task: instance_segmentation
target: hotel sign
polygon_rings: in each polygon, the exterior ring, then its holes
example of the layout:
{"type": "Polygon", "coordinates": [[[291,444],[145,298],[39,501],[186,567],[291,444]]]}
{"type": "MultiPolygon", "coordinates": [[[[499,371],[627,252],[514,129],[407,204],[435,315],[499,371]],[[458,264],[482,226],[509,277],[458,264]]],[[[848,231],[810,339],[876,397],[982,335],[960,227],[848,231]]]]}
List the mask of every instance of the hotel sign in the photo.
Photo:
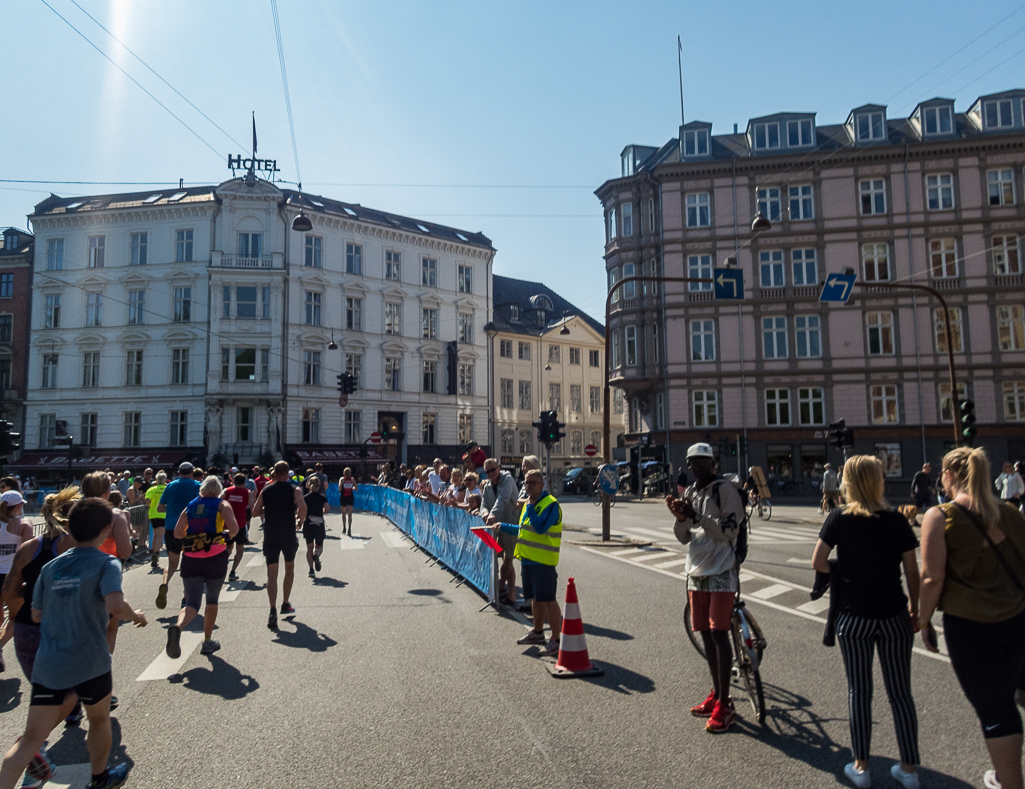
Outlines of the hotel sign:
{"type": "Polygon", "coordinates": [[[232,171],[239,169],[269,172],[280,172],[275,159],[243,158],[243,155],[232,156],[228,154],[228,166],[232,171]]]}

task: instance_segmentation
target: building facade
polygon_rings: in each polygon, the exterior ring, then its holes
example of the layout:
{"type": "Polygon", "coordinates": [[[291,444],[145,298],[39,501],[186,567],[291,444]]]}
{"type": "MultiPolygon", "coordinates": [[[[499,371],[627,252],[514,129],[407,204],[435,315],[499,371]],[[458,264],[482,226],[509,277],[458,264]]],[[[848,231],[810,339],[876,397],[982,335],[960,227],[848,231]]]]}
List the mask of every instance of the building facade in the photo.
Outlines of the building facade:
{"type": "Polygon", "coordinates": [[[24,401],[26,397],[27,368],[31,314],[31,289],[34,236],[29,233],[12,227],[4,230],[0,247],[0,419],[13,423],[15,432],[24,432],[24,401]]]}
{"type": "Polygon", "coordinates": [[[488,420],[485,323],[493,248],[486,237],[279,188],[250,174],[215,186],[69,199],[52,197],[38,205],[31,217],[39,241],[34,259],[35,281],[26,416],[25,467],[45,468],[63,462],[51,449],[60,422],[86,451],[79,465],[133,466],[130,457],[158,458],[165,466],[187,457],[218,465],[264,463],[275,457],[340,466],[359,459],[359,448],[376,429],[386,433],[384,456],[398,459],[464,443],[472,437],[485,440],[488,420]],[[336,376],[347,369],[358,374],[359,390],[340,408],[336,376]],[[290,225],[301,209],[314,225],[310,232],[294,232],[290,225]]]}
{"type": "Polygon", "coordinates": [[[827,440],[828,424],[842,418],[855,432],[855,451],[884,458],[893,490],[898,493],[926,458],[935,463],[954,440],[952,401],[967,396],[975,402],[981,443],[996,461],[1025,457],[1025,310],[1020,243],[1025,222],[1022,195],[1025,160],[1025,91],[1017,90],[977,98],[966,112],[956,112],[953,99],[924,100],[908,118],[889,118],[883,105],[858,106],[841,125],[819,125],[814,113],[782,113],[750,120],[745,131],[713,136],[710,123],[690,122],[662,148],[627,146],[621,157],[621,175],[597,190],[606,218],[605,264],[610,286],[631,274],[710,279],[714,266],[737,266],[744,273],[744,301],[715,301],[711,283],[633,283],[614,293],[610,316],[613,379],[628,401],[629,441],[651,430],[665,439],[678,468],[691,441],[727,442],[726,472],[760,464],[780,485],[816,493],[822,464],[843,459],[827,440]],[[943,310],[929,293],[893,288],[894,284],[923,283],[943,293],[949,306],[958,393],[952,398],[943,310]],[[850,269],[859,283],[847,304],[819,302],[821,284],[829,275],[850,269]],[[758,212],[771,221],[771,229],[753,233],[749,229],[758,212]]]}

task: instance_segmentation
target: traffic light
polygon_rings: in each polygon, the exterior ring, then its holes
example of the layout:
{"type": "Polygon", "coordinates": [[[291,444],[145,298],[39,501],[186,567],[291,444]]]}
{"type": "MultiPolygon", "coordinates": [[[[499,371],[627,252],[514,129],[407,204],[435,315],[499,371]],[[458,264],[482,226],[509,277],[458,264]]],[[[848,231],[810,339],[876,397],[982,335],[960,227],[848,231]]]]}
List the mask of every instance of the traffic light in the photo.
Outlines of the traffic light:
{"type": "Polygon", "coordinates": [[[831,442],[832,446],[841,449],[845,446],[844,440],[846,432],[845,419],[841,419],[836,422],[829,424],[831,442]]]}
{"type": "Polygon", "coordinates": [[[728,453],[730,457],[736,457],[738,453],[738,443],[731,440],[729,443],[729,453],[728,453]]]}
{"type": "Polygon", "coordinates": [[[729,451],[729,439],[726,437],[720,437],[718,444],[719,446],[719,456],[724,457],[728,455],[729,451]]]}
{"type": "Polygon", "coordinates": [[[565,427],[565,423],[558,420],[558,415],[556,411],[549,411],[549,443],[554,444],[558,443],[566,434],[562,431],[565,427]]]}
{"type": "Polygon", "coordinates": [[[358,389],[358,379],[356,375],[350,373],[346,373],[346,390],[347,394],[354,394],[358,389]]]}
{"type": "Polygon", "coordinates": [[[746,455],[748,451],[748,441],[746,437],[741,436],[739,439],[739,450],[742,455],[746,455]]]}
{"type": "Polygon", "coordinates": [[[346,385],[346,373],[339,373],[337,376],[337,389],[340,394],[347,394],[346,385]]]}
{"type": "Polygon", "coordinates": [[[536,436],[538,441],[542,443],[546,442],[546,437],[548,429],[548,420],[550,412],[546,411],[540,412],[538,420],[532,423],[532,424],[537,430],[536,436]]]}
{"type": "Polygon", "coordinates": [[[962,437],[967,445],[970,447],[977,432],[975,425],[976,422],[974,401],[967,399],[960,401],[959,406],[962,428],[962,437]]]}
{"type": "Polygon", "coordinates": [[[0,421],[0,456],[10,455],[16,452],[20,447],[20,433],[13,432],[14,425],[10,422],[6,421],[0,421]]]}

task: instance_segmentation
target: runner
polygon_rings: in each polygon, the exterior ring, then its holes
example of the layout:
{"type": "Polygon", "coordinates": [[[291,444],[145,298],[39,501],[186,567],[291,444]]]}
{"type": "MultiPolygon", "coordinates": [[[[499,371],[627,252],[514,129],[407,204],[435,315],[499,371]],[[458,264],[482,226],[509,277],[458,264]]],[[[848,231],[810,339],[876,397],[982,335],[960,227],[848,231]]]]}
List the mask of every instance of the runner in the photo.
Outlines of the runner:
{"type": "Polygon", "coordinates": [[[289,469],[286,461],[278,461],[274,466],[273,482],[264,487],[253,509],[253,517],[264,517],[263,526],[264,536],[263,551],[267,567],[267,591],[270,603],[268,629],[277,630],[278,625],[276,604],[277,598],[278,563],[283,554],[285,562],[281,615],[294,614],[295,610],[289,601],[294,575],[294,558],[299,546],[296,534],[306,517],[307,509],[299,487],[293,486],[289,481],[289,469]]]}
{"type": "Polygon", "coordinates": [[[358,487],[352,475],[351,468],[347,467],[343,471],[343,475],[339,480],[338,487],[340,498],[340,508],[342,516],[343,533],[351,537],[352,520],[354,501],[354,494],[358,487]],[[348,520],[348,529],[346,532],[346,517],[348,520]]]}
{"type": "Polygon", "coordinates": [[[158,609],[166,608],[169,583],[178,567],[182,549],[182,542],[171,533],[166,532],[166,523],[176,524],[180,516],[190,502],[199,495],[200,483],[192,478],[195,470],[191,463],[183,462],[179,467],[177,479],[167,485],[159,501],[158,512],[163,513],[165,518],[165,533],[164,538],[167,546],[168,566],[164,571],[155,604],[158,609]]]}
{"type": "MultiPolygon", "coordinates": [[[[25,500],[19,491],[13,489],[0,493],[0,588],[11,569],[16,551],[21,544],[33,537],[32,526],[21,518],[23,504],[25,500]]],[[[10,616],[0,625],[0,673],[6,669],[2,653],[3,646],[14,636],[10,616]]],[[[0,620],[4,615],[4,609],[0,606],[0,620]]]]}
{"type": "Polygon", "coordinates": [[[168,628],[166,652],[169,657],[178,658],[181,654],[180,642],[181,632],[197,615],[205,590],[206,604],[204,611],[204,640],[200,650],[201,654],[211,654],[220,649],[220,644],[212,638],[218,610],[219,593],[224,582],[230,553],[225,535],[233,539],[239,532],[231,503],[221,498],[223,488],[218,477],[211,475],[203,481],[199,496],[191,502],[179,517],[174,530],[175,537],[182,540],[184,552],[181,568],[185,597],[185,603],[179,612],[177,623],[168,628]]]}
{"type": "Polygon", "coordinates": [[[330,508],[326,498],[321,491],[322,485],[320,478],[315,475],[309,479],[310,492],[303,497],[307,507],[307,513],[303,528],[303,533],[307,548],[307,560],[309,567],[309,578],[316,580],[316,572],[321,571],[321,558],[325,536],[325,521],[324,516],[330,512],[330,508]]]}
{"type": "Polygon", "coordinates": [[[252,503],[254,495],[248,487],[246,478],[244,474],[239,473],[233,477],[233,486],[225,489],[220,497],[228,502],[232,509],[238,529],[231,542],[235,547],[235,554],[228,580],[233,581],[238,580],[237,570],[243,558],[245,547],[248,543],[248,530],[252,503]]]}
{"type": "Polygon", "coordinates": [[[165,516],[158,508],[161,497],[166,487],[166,474],[163,470],[156,474],[154,483],[146,491],[145,495],[149,508],[149,518],[151,530],[151,568],[158,568],[159,554],[164,542],[165,516]]]}

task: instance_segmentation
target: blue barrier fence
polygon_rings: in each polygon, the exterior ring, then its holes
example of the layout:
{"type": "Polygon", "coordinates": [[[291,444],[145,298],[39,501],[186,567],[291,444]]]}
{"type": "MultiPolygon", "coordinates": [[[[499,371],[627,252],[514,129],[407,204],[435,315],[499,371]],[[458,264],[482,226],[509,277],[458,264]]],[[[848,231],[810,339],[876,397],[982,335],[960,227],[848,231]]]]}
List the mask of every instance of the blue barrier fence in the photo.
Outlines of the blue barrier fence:
{"type": "Polygon", "coordinates": [[[481,519],[457,508],[445,507],[414,497],[407,493],[386,487],[371,485],[360,485],[355,494],[355,509],[374,512],[386,517],[429,554],[437,558],[491,600],[494,592],[494,552],[470,530],[482,525],[481,519]]]}

